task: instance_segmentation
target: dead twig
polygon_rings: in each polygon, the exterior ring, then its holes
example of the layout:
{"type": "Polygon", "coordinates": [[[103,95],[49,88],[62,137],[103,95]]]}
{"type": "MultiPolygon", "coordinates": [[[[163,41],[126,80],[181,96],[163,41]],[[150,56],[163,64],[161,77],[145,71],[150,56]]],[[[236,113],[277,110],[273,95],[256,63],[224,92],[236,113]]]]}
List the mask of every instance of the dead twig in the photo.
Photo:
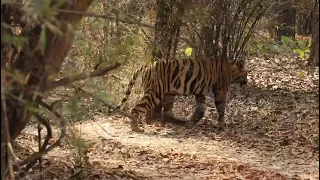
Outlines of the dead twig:
{"type": "MultiPolygon", "coordinates": [[[[42,148],[41,147],[41,137],[42,139],[41,134],[41,130],[42,128],[40,123],[39,121],[37,122],[38,126],[38,148],[39,152],[40,152],[42,148]]],[[[39,160],[39,172],[41,173],[42,171],[42,156],[40,156],[38,160],[39,160]]],[[[43,180],[43,176],[41,174],[40,178],[42,180],[43,180]]],[[[34,164],[31,166],[32,167],[34,164]]]]}
{"type": "Polygon", "coordinates": [[[42,176],[49,171],[55,166],[57,165],[52,164],[54,165],[51,165],[45,169],[41,172],[33,175],[28,176],[29,179],[36,179],[37,177],[41,177],[42,176]]]}
{"type": "MultiPolygon", "coordinates": [[[[44,151],[47,146],[48,146],[49,142],[49,141],[52,137],[52,130],[51,126],[47,120],[40,115],[36,113],[32,114],[35,116],[40,126],[40,124],[42,124],[46,127],[47,133],[45,140],[42,146],[41,145],[41,135],[39,131],[38,130],[39,146],[39,152],[40,152],[44,151]]],[[[25,175],[29,170],[30,168],[34,166],[38,159],[33,160],[35,161],[30,161],[26,167],[24,168],[22,173],[19,174],[20,178],[25,176],[25,175]]],[[[42,156],[39,157],[39,162],[40,172],[41,174],[42,168],[42,156]]]]}
{"type": "Polygon", "coordinates": [[[107,107],[117,112],[122,115],[127,117],[132,118],[130,115],[116,108],[116,106],[111,104],[99,97],[91,93],[86,91],[79,87],[75,87],[74,85],[74,87],[77,91],[82,92],[80,93],[84,96],[89,96],[94,98],[100,102],[107,107]]]}
{"type": "Polygon", "coordinates": [[[115,69],[119,67],[122,64],[118,63],[116,63],[107,67],[92,71],[92,72],[79,73],[79,74],[70,77],[66,77],[56,81],[50,82],[48,82],[47,89],[48,90],[56,88],[60,86],[63,86],[71,83],[75,81],[83,80],[83,79],[95,77],[99,76],[103,76],[104,75],[110,71],[115,69]]]}
{"type": "Polygon", "coordinates": [[[33,153],[30,157],[24,160],[19,163],[19,166],[22,166],[29,163],[30,162],[37,160],[40,156],[42,156],[50,151],[55,148],[59,146],[61,146],[60,145],[65,137],[66,137],[66,133],[67,121],[57,112],[49,105],[41,100],[38,100],[38,102],[39,104],[47,109],[55,115],[60,121],[60,135],[57,141],[47,148],[40,152],[33,153]]]}
{"type": "Polygon", "coordinates": [[[62,13],[67,13],[81,15],[85,17],[95,17],[100,18],[107,19],[115,21],[118,21],[124,23],[131,24],[135,24],[142,27],[146,27],[154,29],[155,27],[149,24],[138,22],[140,21],[127,20],[114,17],[106,15],[93,13],[91,12],[83,12],[71,10],[62,9],[58,9],[55,11],[62,13]]]}
{"type": "MultiPolygon", "coordinates": [[[[1,111],[1,153],[1,168],[2,178],[3,176],[6,180],[7,175],[6,175],[8,172],[9,179],[14,179],[14,176],[12,162],[11,157],[15,157],[11,146],[9,128],[8,120],[7,116],[7,112],[6,99],[4,95],[4,93],[1,89],[1,107],[2,107],[1,111]],[[4,149],[4,152],[2,152],[3,151],[4,149]]],[[[3,87],[3,82],[1,79],[1,84],[3,87]]]]}
{"type": "MultiPolygon", "coordinates": [[[[42,140],[41,132],[42,128],[40,123],[38,120],[37,124],[38,128],[37,126],[38,130],[38,151],[40,152],[42,148],[41,145],[41,138],[42,140]]],[[[40,175],[43,169],[42,165],[43,159],[41,155],[38,160],[39,164],[39,171],[40,175]]],[[[43,176],[41,175],[39,176],[40,180],[43,180],[43,176]]],[[[35,164],[33,164],[29,167],[31,167],[35,164]]],[[[45,145],[44,146],[45,148],[45,145]]]]}
{"type": "MultiPolygon", "coordinates": [[[[131,20],[123,19],[107,15],[102,14],[98,14],[90,12],[84,12],[72,10],[62,9],[56,9],[55,11],[59,12],[60,13],[65,13],[72,14],[81,15],[85,17],[93,17],[105,19],[116,21],[129,24],[133,24],[137,25],[141,27],[145,27],[153,29],[155,29],[156,28],[152,25],[145,23],[143,23],[137,20],[131,20]]],[[[23,6],[24,4],[25,3],[11,2],[7,4],[11,4],[9,5],[23,6]]]]}

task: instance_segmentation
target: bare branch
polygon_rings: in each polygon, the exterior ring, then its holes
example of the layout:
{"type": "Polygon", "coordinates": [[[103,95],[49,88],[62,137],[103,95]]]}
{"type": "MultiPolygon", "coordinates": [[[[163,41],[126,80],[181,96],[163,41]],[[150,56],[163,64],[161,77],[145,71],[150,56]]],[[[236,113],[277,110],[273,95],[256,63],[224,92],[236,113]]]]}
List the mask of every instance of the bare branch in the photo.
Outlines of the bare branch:
{"type": "Polygon", "coordinates": [[[103,104],[107,107],[114,110],[115,111],[122,115],[127,117],[132,118],[130,115],[116,108],[116,106],[111,104],[97,96],[91,93],[86,91],[79,87],[73,87],[77,90],[82,93],[82,95],[86,96],[90,96],[97,100],[103,104]]]}
{"type": "Polygon", "coordinates": [[[47,88],[48,90],[56,88],[60,86],[66,85],[71,83],[75,81],[83,80],[83,79],[95,77],[99,76],[103,76],[104,75],[110,71],[115,69],[119,67],[122,64],[118,63],[116,63],[107,67],[96,70],[91,72],[81,73],[78,74],[70,77],[66,77],[56,81],[50,82],[48,83],[47,88]]]}
{"type": "MultiPolygon", "coordinates": [[[[56,9],[57,12],[64,13],[72,14],[81,15],[85,17],[94,17],[98,18],[107,19],[120,22],[129,24],[133,24],[137,25],[141,27],[145,27],[154,29],[156,28],[152,25],[144,23],[139,22],[141,21],[135,20],[137,21],[121,19],[116,17],[113,17],[108,15],[92,13],[93,12],[84,12],[72,10],[62,9],[56,9]]],[[[11,2],[9,4],[20,6],[23,6],[23,3],[11,2]]]]}
{"type": "MultiPolygon", "coordinates": [[[[49,141],[52,137],[52,130],[51,126],[47,120],[40,115],[36,113],[32,114],[37,118],[38,123],[40,123],[44,125],[46,127],[47,133],[45,140],[42,146],[41,147],[41,134],[39,133],[40,135],[37,135],[40,137],[38,137],[40,142],[39,147],[39,152],[40,152],[44,151],[47,146],[48,146],[49,142],[49,141]]],[[[28,172],[30,168],[34,166],[34,165],[37,161],[37,159],[33,161],[30,161],[28,165],[24,168],[22,173],[19,174],[20,178],[24,176],[28,172]]],[[[43,156],[40,156],[39,159],[39,163],[41,162],[40,159],[43,156]]],[[[41,169],[41,165],[40,163],[40,167],[41,169]]]]}
{"type": "Polygon", "coordinates": [[[55,148],[59,146],[62,142],[62,141],[66,136],[66,128],[67,124],[66,120],[63,119],[61,115],[57,112],[49,105],[41,100],[38,100],[38,103],[42,106],[46,108],[56,116],[60,121],[60,135],[57,141],[47,148],[40,152],[33,153],[31,156],[24,160],[19,163],[19,166],[22,166],[28,163],[36,160],[41,156],[42,156],[50,151],[55,148]]]}
{"type": "MultiPolygon", "coordinates": [[[[14,179],[13,169],[11,157],[13,157],[13,153],[11,146],[11,140],[9,130],[8,118],[5,112],[7,111],[6,99],[4,95],[4,93],[1,89],[1,124],[3,133],[2,131],[1,134],[1,156],[5,156],[3,157],[1,157],[1,173],[5,174],[1,177],[7,177],[5,173],[9,173],[9,179],[14,179]]],[[[3,80],[1,80],[1,84],[3,87],[3,80]]]]}

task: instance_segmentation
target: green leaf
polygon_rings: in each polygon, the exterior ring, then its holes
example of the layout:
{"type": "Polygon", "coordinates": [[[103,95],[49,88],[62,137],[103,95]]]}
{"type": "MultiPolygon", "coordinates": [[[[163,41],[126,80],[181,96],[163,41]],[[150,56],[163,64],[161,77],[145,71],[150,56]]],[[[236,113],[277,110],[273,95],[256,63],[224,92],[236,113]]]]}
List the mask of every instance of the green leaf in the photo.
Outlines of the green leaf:
{"type": "Polygon", "coordinates": [[[297,46],[295,41],[291,38],[284,36],[281,37],[281,43],[282,41],[283,45],[288,47],[292,49],[296,48],[296,46],[297,46]]]}
{"type": "Polygon", "coordinates": [[[71,114],[71,115],[75,115],[79,110],[78,104],[79,102],[79,97],[75,95],[71,97],[70,96],[69,102],[69,106],[71,114]]]}
{"type": "Polygon", "coordinates": [[[307,46],[306,41],[303,40],[299,40],[297,41],[298,45],[299,48],[303,49],[307,46]]]}
{"type": "Polygon", "coordinates": [[[287,41],[288,37],[284,36],[281,36],[281,42],[284,43],[287,41]]]}
{"type": "Polygon", "coordinates": [[[89,17],[88,19],[88,23],[92,23],[97,19],[94,17],[89,17]]]}
{"type": "Polygon", "coordinates": [[[280,49],[279,51],[279,46],[275,44],[272,44],[270,48],[270,51],[274,53],[279,53],[280,49]]]}
{"type": "Polygon", "coordinates": [[[42,29],[40,34],[39,45],[40,50],[43,55],[45,53],[46,45],[46,29],[45,25],[42,25],[42,29]]]}
{"type": "Polygon", "coordinates": [[[305,73],[302,71],[300,71],[298,75],[298,77],[302,79],[303,78],[305,77],[305,73]]]}
{"type": "Polygon", "coordinates": [[[299,53],[299,57],[302,58],[306,57],[305,56],[305,52],[303,50],[299,49],[294,49],[295,52],[299,53]]]}
{"type": "Polygon", "coordinates": [[[249,54],[254,54],[256,52],[256,48],[252,47],[254,46],[249,46],[248,50],[249,54]]]}
{"type": "Polygon", "coordinates": [[[310,38],[308,39],[308,43],[307,47],[310,48],[312,43],[312,38],[310,38]]]}
{"type": "Polygon", "coordinates": [[[187,47],[185,50],[185,55],[189,57],[190,56],[192,55],[192,48],[191,47],[187,47]]]}
{"type": "Polygon", "coordinates": [[[12,35],[7,33],[3,30],[1,30],[1,43],[6,43],[11,44],[18,47],[22,47],[28,40],[28,38],[27,37],[17,36],[12,35]]]}
{"type": "Polygon", "coordinates": [[[31,112],[38,113],[42,113],[46,112],[42,109],[41,108],[29,103],[28,103],[24,105],[24,108],[29,111],[31,112]]]}

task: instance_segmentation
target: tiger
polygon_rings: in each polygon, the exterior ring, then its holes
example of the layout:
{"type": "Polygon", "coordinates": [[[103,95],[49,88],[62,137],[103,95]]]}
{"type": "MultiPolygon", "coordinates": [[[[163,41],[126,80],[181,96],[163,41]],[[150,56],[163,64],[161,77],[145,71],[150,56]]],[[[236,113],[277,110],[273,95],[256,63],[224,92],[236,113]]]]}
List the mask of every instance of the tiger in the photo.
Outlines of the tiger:
{"type": "Polygon", "coordinates": [[[155,61],[142,66],[134,72],[126,91],[125,95],[120,103],[115,107],[118,109],[127,101],[132,89],[139,74],[142,73],[142,83],[143,95],[136,103],[130,112],[131,116],[131,130],[135,132],[143,132],[145,131],[138,126],[143,124],[141,120],[143,114],[157,106],[161,101],[163,108],[163,118],[173,119],[172,110],[176,94],[185,96],[194,95],[196,100],[196,107],[195,112],[191,115],[190,122],[197,123],[202,118],[204,117],[205,108],[205,96],[211,92],[214,96],[214,101],[218,114],[218,127],[222,127],[226,125],[224,119],[227,94],[229,87],[231,83],[240,83],[241,86],[247,83],[247,72],[242,62],[231,60],[225,60],[220,57],[216,58],[206,57],[208,58],[196,59],[175,59],[155,61]]]}

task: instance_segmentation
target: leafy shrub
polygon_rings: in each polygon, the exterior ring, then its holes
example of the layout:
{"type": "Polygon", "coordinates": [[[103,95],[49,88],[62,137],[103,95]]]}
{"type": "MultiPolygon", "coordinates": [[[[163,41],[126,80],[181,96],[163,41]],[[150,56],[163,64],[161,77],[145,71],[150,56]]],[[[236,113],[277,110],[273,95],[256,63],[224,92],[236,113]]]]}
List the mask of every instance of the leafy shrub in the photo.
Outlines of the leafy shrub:
{"type": "Polygon", "coordinates": [[[310,51],[311,42],[311,38],[298,36],[296,39],[289,38],[291,37],[282,36],[280,42],[277,42],[269,38],[265,37],[262,38],[252,37],[249,42],[247,48],[247,52],[250,54],[271,54],[286,53],[292,55],[297,55],[302,59],[306,59],[308,54],[310,51]]]}

